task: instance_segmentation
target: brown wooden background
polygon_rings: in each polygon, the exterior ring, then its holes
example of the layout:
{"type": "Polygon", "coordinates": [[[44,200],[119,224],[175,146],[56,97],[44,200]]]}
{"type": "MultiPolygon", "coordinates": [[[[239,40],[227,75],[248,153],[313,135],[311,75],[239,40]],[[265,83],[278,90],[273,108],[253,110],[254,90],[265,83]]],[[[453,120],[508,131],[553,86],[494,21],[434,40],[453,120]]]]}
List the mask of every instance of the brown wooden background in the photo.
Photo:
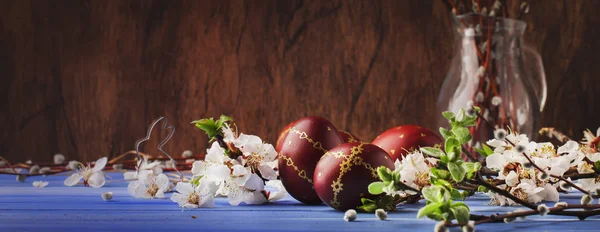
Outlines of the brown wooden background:
{"type": "MultiPolygon", "coordinates": [[[[353,132],[363,139],[370,140],[387,128],[404,123],[413,123],[434,127],[434,105],[452,55],[452,31],[448,8],[439,0],[271,1],[157,1],[48,1],[2,0],[0,5],[0,154],[18,162],[26,159],[49,160],[54,153],[62,152],[70,159],[90,160],[102,156],[113,156],[133,148],[134,141],[144,135],[146,127],[154,118],[165,114],[178,129],[173,140],[165,149],[177,155],[187,148],[200,153],[206,148],[205,136],[188,123],[194,119],[225,114],[234,117],[244,132],[255,134],[274,142],[280,129],[294,119],[308,115],[323,115],[339,127],[353,132]]],[[[531,2],[531,13],[524,18],[528,25],[525,40],[543,55],[549,87],[548,104],[541,120],[579,138],[582,129],[599,127],[600,35],[600,0],[541,0],[531,2]]],[[[520,3],[509,0],[513,14],[520,3]]]]}

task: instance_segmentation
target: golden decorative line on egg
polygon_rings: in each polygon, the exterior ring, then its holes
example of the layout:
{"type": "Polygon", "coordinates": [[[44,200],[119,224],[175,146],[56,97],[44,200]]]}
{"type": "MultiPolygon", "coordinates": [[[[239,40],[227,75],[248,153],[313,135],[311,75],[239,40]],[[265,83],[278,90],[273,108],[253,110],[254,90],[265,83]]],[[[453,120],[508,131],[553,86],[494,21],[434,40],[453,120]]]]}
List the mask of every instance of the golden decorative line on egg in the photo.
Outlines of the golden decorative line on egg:
{"type": "Polygon", "coordinates": [[[306,172],[305,170],[301,170],[296,166],[291,158],[284,155],[280,153],[279,156],[282,159],[286,161],[286,166],[291,167],[297,172],[299,177],[305,180],[311,184],[311,185],[313,184],[313,180],[307,176],[306,172]]]}
{"type": "Polygon", "coordinates": [[[349,137],[347,142],[349,143],[352,142],[360,142],[354,138],[349,132],[343,131],[339,131],[341,132],[348,135],[349,137]]]}
{"type": "MultiPolygon", "coordinates": [[[[366,164],[362,158],[357,155],[362,153],[364,149],[363,150],[364,143],[361,142],[360,144],[351,148],[351,152],[349,156],[345,157],[346,158],[340,165],[340,172],[336,180],[331,185],[334,195],[332,200],[330,201],[330,205],[334,207],[334,208],[338,208],[340,204],[338,200],[338,195],[343,189],[343,183],[341,183],[342,178],[344,174],[351,170],[353,165],[358,165],[367,167],[367,166],[372,168],[370,164],[366,164]]],[[[376,172],[375,170],[375,174],[377,174],[376,172]]]]}
{"type": "Polygon", "coordinates": [[[307,135],[305,132],[301,132],[299,131],[294,127],[292,127],[289,132],[290,133],[294,133],[298,135],[300,139],[304,139],[308,142],[313,145],[313,147],[324,152],[325,154],[327,151],[327,150],[323,148],[321,143],[319,141],[315,141],[309,137],[307,135]]]}
{"type": "Polygon", "coordinates": [[[320,158],[322,159],[328,156],[334,156],[334,157],[339,159],[340,158],[346,157],[345,156],[345,155],[343,151],[336,151],[332,152],[330,151],[326,153],[320,158]]]}

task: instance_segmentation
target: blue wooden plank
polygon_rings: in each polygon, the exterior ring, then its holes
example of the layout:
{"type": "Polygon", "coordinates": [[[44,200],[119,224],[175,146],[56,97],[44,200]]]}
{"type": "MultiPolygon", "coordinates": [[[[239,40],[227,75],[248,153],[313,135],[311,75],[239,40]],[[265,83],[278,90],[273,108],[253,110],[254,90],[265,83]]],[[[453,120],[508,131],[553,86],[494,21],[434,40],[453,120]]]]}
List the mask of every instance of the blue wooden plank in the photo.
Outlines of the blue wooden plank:
{"type": "MultiPolygon", "coordinates": [[[[225,199],[217,199],[215,208],[188,210],[181,210],[176,204],[167,199],[144,200],[131,198],[126,191],[127,182],[119,181],[123,176],[119,173],[108,173],[114,181],[99,189],[81,186],[65,187],[62,182],[67,176],[31,177],[24,183],[15,182],[14,176],[0,175],[0,231],[39,231],[44,230],[61,231],[163,231],[167,229],[182,230],[211,231],[380,231],[432,231],[435,222],[427,219],[416,219],[416,213],[423,203],[400,206],[398,212],[389,212],[389,221],[378,221],[373,214],[360,214],[357,222],[348,223],[342,220],[343,212],[337,212],[326,206],[310,206],[304,205],[288,197],[282,201],[265,205],[254,205],[230,206],[225,199]],[[50,181],[49,187],[38,189],[30,184],[36,180],[50,181]],[[114,191],[114,201],[106,202],[101,199],[101,192],[114,191]]],[[[572,218],[552,216],[541,217],[535,216],[509,224],[489,224],[477,226],[478,231],[488,230],[503,231],[525,230],[530,231],[596,231],[600,223],[600,217],[594,217],[582,222],[572,218]]],[[[477,195],[467,201],[473,212],[483,214],[514,211],[517,207],[488,206],[489,198],[483,195],[477,195]]],[[[580,200],[581,194],[561,195],[562,199],[574,203],[580,200]]]]}

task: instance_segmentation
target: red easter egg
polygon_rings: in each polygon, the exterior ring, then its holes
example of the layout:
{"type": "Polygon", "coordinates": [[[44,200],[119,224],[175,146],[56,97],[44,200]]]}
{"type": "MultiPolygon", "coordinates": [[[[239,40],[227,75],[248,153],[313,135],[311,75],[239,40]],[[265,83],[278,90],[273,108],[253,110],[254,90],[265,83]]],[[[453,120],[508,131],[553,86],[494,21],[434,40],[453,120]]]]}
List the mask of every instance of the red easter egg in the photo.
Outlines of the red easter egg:
{"type": "Polygon", "coordinates": [[[341,130],[339,130],[339,133],[342,138],[344,142],[344,143],[357,142],[361,142],[361,140],[356,136],[351,133],[341,130]]]}
{"type": "Polygon", "coordinates": [[[413,125],[404,125],[389,129],[375,138],[372,143],[373,144],[378,146],[385,150],[391,156],[392,160],[401,159],[408,153],[420,147],[431,147],[443,144],[443,140],[435,133],[429,129],[413,125]]]}
{"type": "Polygon", "coordinates": [[[289,131],[296,121],[290,123],[282,129],[278,136],[278,138],[276,144],[276,151],[280,151],[281,150],[281,146],[285,137],[288,133],[289,131]]]}
{"type": "Polygon", "coordinates": [[[368,185],[373,182],[379,181],[377,170],[378,167],[383,166],[394,170],[394,163],[389,155],[382,149],[372,144],[359,142],[342,144],[330,150],[324,155],[318,163],[314,173],[314,183],[315,189],[321,200],[334,209],[343,211],[350,209],[355,209],[361,205],[361,198],[373,198],[374,196],[368,193],[368,185]]]}
{"type": "Polygon", "coordinates": [[[313,183],[313,173],[319,159],[330,149],[342,143],[342,139],[339,135],[338,130],[327,120],[321,117],[313,116],[300,119],[293,124],[281,145],[278,164],[279,173],[282,183],[291,196],[303,203],[310,204],[320,204],[321,202],[314,189],[313,183]]]}

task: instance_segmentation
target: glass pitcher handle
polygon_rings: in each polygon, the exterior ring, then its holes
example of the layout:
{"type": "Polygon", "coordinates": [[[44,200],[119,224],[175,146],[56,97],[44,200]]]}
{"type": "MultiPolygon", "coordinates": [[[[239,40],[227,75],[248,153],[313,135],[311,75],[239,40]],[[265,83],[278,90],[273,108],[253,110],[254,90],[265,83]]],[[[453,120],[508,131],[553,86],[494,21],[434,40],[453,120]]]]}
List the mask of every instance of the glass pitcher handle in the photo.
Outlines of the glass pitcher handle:
{"type": "Polygon", "coordinates": [[[525,69],[528,74],[529,78],[528,79],[536,95],[540,108],[540,112],[543,111],[546,102],[547,94],[547,86],[545,73],[541,57],[534,49],[526,45],[525,45],[523,50],[525,63],[525,69]]]}

